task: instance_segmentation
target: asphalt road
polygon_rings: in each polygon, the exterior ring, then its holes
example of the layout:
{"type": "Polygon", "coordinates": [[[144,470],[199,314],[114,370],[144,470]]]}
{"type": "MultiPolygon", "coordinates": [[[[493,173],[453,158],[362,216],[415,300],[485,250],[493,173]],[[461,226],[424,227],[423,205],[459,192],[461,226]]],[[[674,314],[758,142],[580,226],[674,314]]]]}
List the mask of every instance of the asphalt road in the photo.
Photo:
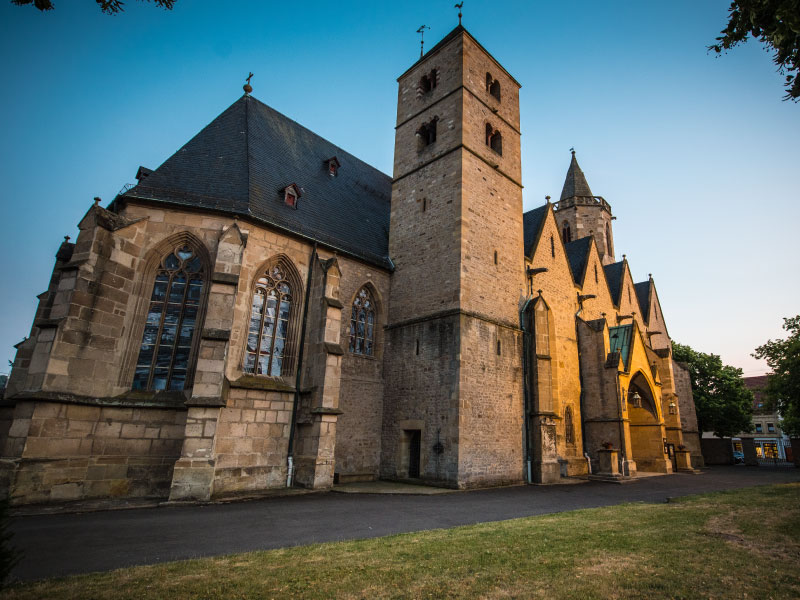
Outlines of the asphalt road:
{"type": "Polygon", "coordinates": [[[800,480],[800,468],[714,467],[698,475],[686,474],[646,478],[626,486],[596,482],[550,486],[523,486],[424,496],[322,493],[213,505],[150,508],[77,514],[60,514],[16,517],[12,520],[13,544],[24,553],[12,576],[16,579],[29,580],[176,560],[331,541],[376,537],[404,532],[435,529],[629,502],[663,503],[669,497],[800,480]]]}

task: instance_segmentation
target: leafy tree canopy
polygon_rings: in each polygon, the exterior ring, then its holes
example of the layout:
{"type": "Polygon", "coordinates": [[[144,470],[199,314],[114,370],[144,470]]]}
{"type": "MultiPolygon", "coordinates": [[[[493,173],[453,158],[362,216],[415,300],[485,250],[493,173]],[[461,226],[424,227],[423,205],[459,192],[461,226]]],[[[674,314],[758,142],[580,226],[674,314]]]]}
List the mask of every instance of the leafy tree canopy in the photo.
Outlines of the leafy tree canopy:
{"type": "Polygon", "coordinates": [[[734,0],[729,9],[729,21],[726,28],[721,31],[721,36],[716,38],[717,43],[708,47],[719,54],[747,41],[752,36],[765,44],[766,48],[774,50],[773,60],[778,67],[779,72],[785,75],[787,92],[785,100],[800,101],[800,78],[797,73],[800,68],[800,0],[734,0]]]}
{"type": "Polygon", "coordinates": [[[769,340],[764,344],[755,349],[753,356],[759,359],[765,359],[772,372],[768,377],[765,392],[766,399],[781,413],[781,427],[785,433],[794,436],[800,436],[800,315],[784,319],[783,329],[789,333],[787,339],[769,340]]]}
{"type": "MultiPolygon", "coordinates": [[[[121,0],[94,0],[104,14],[116,14],[124,11],[124,2],[121,0]]],[[[40,11],[47,11],[55,9],[52,0],[11,0],[12,4],[21,6],[26,5],[32,5],[40,11]]],[[[149,2],[153,2],[157,5],[171,11],[176,0],[143,0],[149,2]]]]}
{"type": "Polygon", "coordinates": [[[745,385],[742,375],[742,370],[722,363],[720,356],[696,351],[688,346],[673,342],[673,357],[677,362],[685,363],[689,370],[693,394],[700,431],[712,431],[717,437],[730,437],[742,432],[750,432],[754,395],[745,385]]]}

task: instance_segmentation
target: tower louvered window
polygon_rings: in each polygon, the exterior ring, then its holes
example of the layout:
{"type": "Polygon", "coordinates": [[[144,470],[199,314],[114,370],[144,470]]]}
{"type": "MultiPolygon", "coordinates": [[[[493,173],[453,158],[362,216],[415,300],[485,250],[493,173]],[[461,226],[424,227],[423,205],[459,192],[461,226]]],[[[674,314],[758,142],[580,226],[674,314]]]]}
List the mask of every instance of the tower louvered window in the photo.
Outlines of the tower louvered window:
{"type": "Polygon", "coordinates": [[[289,324],[292,308],[292,289],[281,266],[277,265],[270,268],[268,272],[258,279],[252,301],[251,314],[245,357],[244,372],[259,375],[280,376],[284,370],[286,342],[289,330],[289,324]]]}
{"type": "Polygon", "coordinates": [[[351,314],[350,335],[349,348],[350,352],[368,356],[372,356],[374,351],[374,333],[375,317],[374,302],[371,294],[367,288],[363,287],[358,293],[353,303],[351,314]]]}
{"type": "Polygon", "coordinates": [[[203,262],[193,249],[184,244],[172,252],[162,260],[156,274],[134,376],[132,389],[157,391],[166,390],[180,391],[185,387],[193,354],[196,328],[201,301],[206,283],[203,262]]]}

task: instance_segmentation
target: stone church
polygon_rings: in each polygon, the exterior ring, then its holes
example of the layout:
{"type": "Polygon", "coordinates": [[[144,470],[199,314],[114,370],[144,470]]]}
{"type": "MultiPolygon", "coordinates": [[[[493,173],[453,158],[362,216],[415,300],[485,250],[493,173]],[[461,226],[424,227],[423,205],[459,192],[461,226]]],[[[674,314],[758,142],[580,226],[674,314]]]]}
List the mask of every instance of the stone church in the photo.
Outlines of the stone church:
{"type": "Polygon", "coordinates": [[[156,170],[139,167],[136,185],[128,186],[105,208],[97,198],[78,225],[78,239],[60,244],[49,284],[41,295],[30,335],[20,343],[0,412],[0,485],[16,504],[108,497],[162,497],[175,501],[207,499],[293,486],[323,489],[338,483],[383,478],[456,488],[554,482],[573,475],[627,479],[643,471],[666,473],[695,466],[701,458],[688,374],[672,360],[670,341],[653,279],[635,283],[625,257],[616,260],[611,205],[591,190],[573,152],[560,198],[523,214],[518,83],[460,24],[399,77],[394,174],[387,176],[257,100],[250,89],[156,170]]]}

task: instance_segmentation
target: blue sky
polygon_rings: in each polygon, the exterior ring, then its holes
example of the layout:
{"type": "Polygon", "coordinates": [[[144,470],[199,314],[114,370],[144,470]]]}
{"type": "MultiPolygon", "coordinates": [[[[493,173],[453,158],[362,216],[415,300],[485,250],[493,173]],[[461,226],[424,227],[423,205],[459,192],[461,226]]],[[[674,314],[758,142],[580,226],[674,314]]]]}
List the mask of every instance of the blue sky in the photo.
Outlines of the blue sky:
{"type": "MultiPolygon", "coordinates": [[[[715,354],[751,375],[763,373],[767,367],[749,356],[755,346],[781,335],[782,317],[799,313],[797,224],[800,220],[800,106],[782,101],[782,80],[764,49],[752,42],[718,59],[705,50],[725,24],[729,0],[653,2],[515,2],[466,0],[463,25],[521,82],[522,155],[525,210],[541,205],[546,194],[558,198],[573,145],[593,192],[609,200],[615,215],[615,245],[618,256],[626,253],[637,282],[653,273],[672,339],[715,354]]],[[[97,195],[107,204],[142,164],[154,169],[241,95],[242,81],[251,70],[255,97],[391,175],[397,77],[419,57],[418,27],[426,23],[428,49],[457,24],[454,1],[366,2],[281,2],[178,0],[172,12],[130,0],[124,15],[103,16],[91,0],[56,0],[56,10],[44,14],[3,0],[0,5],[2,167],[0,238],[4,285],[0,291],[0,361],[13,358],[13,345],[28,334],[38,294],[46,289],[55,253],[64,235],[77,236],[77,223],[97,195]]]]}

